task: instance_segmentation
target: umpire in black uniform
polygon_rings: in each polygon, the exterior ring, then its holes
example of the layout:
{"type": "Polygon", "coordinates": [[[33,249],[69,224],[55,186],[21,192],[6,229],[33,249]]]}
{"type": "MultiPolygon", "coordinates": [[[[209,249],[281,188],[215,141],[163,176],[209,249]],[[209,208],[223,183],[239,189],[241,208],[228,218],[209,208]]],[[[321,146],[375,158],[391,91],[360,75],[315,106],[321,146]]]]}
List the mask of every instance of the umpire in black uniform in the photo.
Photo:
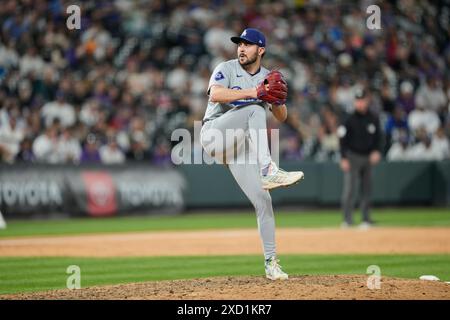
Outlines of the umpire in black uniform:
{"type": "Polygon", "coordinates": [[[378,163],[381,158],[381,135],[379,121],[378,117],[368,110],[369,104],[369,97],[366,89],[360,88],[356,90],[354,105],[355,110],[338,129],[338,133],[340,138],[341,158],[340,166],[344,174],[344,184],[342,198],[342,208],[344,215],[343,227],[350,227],[353,223],[352,213],[353,209],[353,198],[358,188],[358,181],[360,186],[361,207],[363,220],[361,226],[363,228],[369,228],[373,223],[370,217],[371,176],[372,166],[378,163]]]}

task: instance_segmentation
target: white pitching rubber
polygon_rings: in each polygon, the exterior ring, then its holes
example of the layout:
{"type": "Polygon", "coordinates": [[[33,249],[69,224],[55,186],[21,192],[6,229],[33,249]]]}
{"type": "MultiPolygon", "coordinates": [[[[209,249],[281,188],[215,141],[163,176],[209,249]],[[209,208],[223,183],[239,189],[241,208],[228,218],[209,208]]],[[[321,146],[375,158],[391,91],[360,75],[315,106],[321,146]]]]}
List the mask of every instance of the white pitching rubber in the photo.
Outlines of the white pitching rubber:
{"type": "Polygon", "coordinates": [[[439,278],[433,275],[423,275],[418,279],[422,280],[431,281],[439,281],[439,278]]]}

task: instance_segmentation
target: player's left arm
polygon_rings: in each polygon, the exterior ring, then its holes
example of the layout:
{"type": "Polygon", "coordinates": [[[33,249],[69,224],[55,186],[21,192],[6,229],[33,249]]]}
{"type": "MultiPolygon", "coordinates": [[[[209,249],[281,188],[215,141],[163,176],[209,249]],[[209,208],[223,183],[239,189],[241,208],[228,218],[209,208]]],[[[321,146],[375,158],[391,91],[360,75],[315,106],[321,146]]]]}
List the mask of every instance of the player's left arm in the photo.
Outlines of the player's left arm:
{"type": "Polygon", "coordinates": [[[281,122],[282,122],[286,121],[287,117],[287,108],[285,104],[281,104],[283,105],[270,105],[269,109],[277,120],[281,122]]]}
{"type": "Polygon", "coordinates": [[[256,88],[257,94],[257,98],[264,101],[269,104],[269,109],[278,121],[283,122],[287,119],[287,108],[285,104],[286,102],[288,89],[287,84],[282,75],[280,71],[276,70],[272,70],[267,74],[262,82],[258,84],[256,88]]]}

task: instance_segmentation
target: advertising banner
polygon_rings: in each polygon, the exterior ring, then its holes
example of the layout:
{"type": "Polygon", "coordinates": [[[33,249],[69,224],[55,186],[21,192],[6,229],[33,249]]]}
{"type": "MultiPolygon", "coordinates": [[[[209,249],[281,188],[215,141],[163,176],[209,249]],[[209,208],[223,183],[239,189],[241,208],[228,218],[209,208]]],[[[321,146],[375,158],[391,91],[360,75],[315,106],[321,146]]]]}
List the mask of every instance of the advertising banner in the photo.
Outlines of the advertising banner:
{"type": "Polygon", "coordinates": [[[0,169],[0,209],[5,216],[16,217],[42,216],[56,214],[79,215],[87,215],[95,217],[147,212],[168,213],[178,212],[184,208],[185,204],[184,193],[186,186],[185,178],[177,170],[170,168],[159,168],[143,165],[105,166],[69,166],[17,165],[12,166],[2,165],[0,169]]]}

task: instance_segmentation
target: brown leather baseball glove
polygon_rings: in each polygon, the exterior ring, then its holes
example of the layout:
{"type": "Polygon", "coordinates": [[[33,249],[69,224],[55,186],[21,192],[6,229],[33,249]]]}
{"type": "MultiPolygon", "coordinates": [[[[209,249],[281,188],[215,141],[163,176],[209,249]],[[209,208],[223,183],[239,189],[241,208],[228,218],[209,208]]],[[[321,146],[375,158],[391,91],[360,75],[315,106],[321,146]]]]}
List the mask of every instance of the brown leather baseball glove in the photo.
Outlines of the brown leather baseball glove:
{"type": "Polygon", "coordinates": [[[257,87],[257,93],[258,99],[265,101],[273,105],[281,105],[286,103],[288,88],[287,84],[282,75],[278,70],[273,70],[267,74],[265,78],[257,87]]]}

